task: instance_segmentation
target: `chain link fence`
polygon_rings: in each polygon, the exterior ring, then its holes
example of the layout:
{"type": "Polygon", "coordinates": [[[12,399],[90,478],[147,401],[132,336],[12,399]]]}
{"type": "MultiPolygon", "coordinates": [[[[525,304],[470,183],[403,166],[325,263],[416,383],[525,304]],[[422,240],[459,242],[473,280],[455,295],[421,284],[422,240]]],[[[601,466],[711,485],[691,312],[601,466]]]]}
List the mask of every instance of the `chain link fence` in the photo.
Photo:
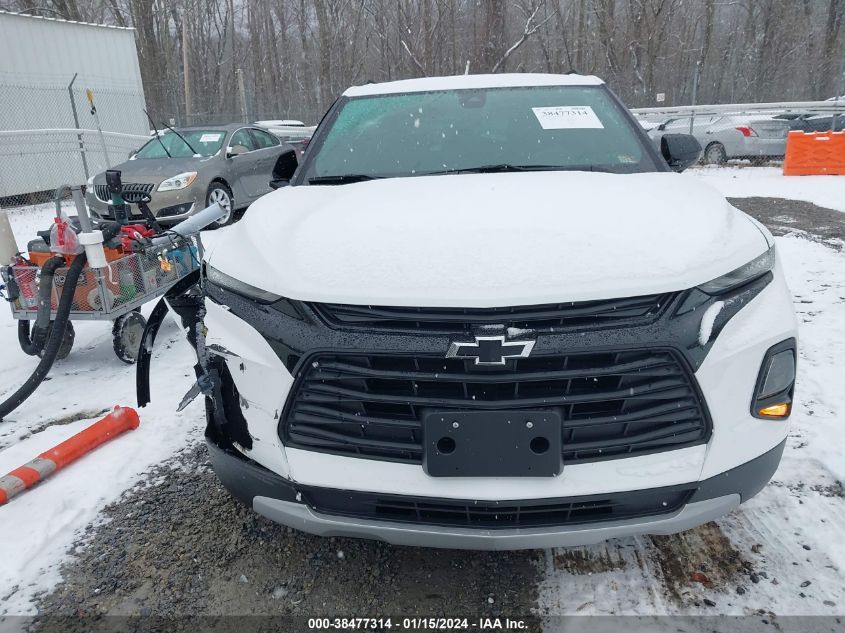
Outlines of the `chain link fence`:
{"type": "Polygon", "coordinates": [[[838,100],[811,102],[794,102],[708,105],[641,108],[631,110],[654,143],[659,143],[664,134],[693,134],[702,146],[701,162],[707,165],[740,165],[781,164],[785,154],[788,134],[792,131],[811,132],[845,131],[845,97],[838,100]]]}
{"type": "Polygon", "coordinates": [[[0,81],[0,208],[18,208],[50,201],[53,191],[62,184],[85,185],[90,177],[120,162],[149,139],[149,128],[144,111],[144,95],[138,91],[126,89],[97,89],[91,93],[95,108],[90,103],[87,88],[71,76],[66,85],[0,81]]]}

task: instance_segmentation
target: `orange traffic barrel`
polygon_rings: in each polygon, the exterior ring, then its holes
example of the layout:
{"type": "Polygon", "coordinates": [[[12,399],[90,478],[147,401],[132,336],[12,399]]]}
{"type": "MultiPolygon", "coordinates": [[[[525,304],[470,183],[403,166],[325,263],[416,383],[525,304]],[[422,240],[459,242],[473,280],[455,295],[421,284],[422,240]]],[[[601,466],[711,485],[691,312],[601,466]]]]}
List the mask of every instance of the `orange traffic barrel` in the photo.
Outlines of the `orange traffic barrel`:
{"type": "Polygon", "coordinates": [[[784,175],[790,176],[809,175],[845,175],[845,131],[831,132],[812,132],[790,131],[788,135],[783,171],[784,175]]]}

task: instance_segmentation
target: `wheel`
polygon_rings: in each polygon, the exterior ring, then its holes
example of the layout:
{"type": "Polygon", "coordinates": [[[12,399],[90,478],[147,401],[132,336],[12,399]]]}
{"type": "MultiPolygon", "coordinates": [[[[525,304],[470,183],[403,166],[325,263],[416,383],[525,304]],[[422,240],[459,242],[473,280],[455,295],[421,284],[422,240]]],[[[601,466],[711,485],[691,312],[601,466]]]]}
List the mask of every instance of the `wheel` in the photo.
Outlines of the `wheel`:
{"type": "Polygon", "coordinates": [[[217,221],[213,226],[222,227],[231,224],[235,216],[233,206],[233,196],[230,188],[224,183],[220,181],[216,181],[211,183],[207,194],[206,207],[216,203],[226,210],[226,214],[217,221]]]}
{"type": "Polygon", "coordinates": [[[721,165],[727,162],[727,157],[725,149],[721,143],[715,142],[707,146],[704,155],[704,163],[710,165],[721,165]]]}
{"type": "Polygon", "coordinates": [[[138,312],[132,311],[115,319],[112,332],[114,352],[119,359],[128,364],[135,364],[140,354],[140,347],[142,343],[143,333],[146,326],[146,319],[138,312]]]}
{"type": "MultiPolygon", "coordinates": [[[[68,356],[73,346],[75,338],[75,331],[71,321],[67,321],[63,336],[62,342],[57,353],[56,360],[62,360],[68,356]]],[[[49,341],[52,334],[53,321],[51,320],[45,340],[49,341]]]]}

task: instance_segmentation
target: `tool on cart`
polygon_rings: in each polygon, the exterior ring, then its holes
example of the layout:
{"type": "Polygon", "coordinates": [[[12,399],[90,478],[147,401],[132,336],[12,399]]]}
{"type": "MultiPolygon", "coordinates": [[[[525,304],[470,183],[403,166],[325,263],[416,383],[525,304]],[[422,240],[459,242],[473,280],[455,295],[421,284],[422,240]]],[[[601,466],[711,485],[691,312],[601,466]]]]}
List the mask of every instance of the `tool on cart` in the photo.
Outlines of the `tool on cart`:
{"type": "Polygon", "coordinates": [[[66,357],[73,345],[74,331],[71,322],[78,319],[113,321],[113,342],[115,353],[123,362],[134,363],[138,357],[146,321],[139,310],[144,303],[167,293],[181,280],[198,270],[202,244],[197,233],[226,213],[216,203],[166,231],[157,225],[147,206],[149,200],[141,197],[134,200],[147,220],[131,225],[119,173],[114,170],[108,180],[113,202],[109,209],[119,221],[93,224],[86,208],[80,187],[62,186],[55,192],[56,217],[50,229],[39,232],[38,238],[29,242],[26,253],[15,253],[12,263],[4,262],[0,270],[14,318],[19,320],[19,343],[25,353],[42,358],[35,371],[24,384],[0,405],[0,420],[26,400],[43,380],[55,360],[66,357]],[[77,218],[68,218],[63,212],[61,200],[70,191],[77,210],[77,218]]]}

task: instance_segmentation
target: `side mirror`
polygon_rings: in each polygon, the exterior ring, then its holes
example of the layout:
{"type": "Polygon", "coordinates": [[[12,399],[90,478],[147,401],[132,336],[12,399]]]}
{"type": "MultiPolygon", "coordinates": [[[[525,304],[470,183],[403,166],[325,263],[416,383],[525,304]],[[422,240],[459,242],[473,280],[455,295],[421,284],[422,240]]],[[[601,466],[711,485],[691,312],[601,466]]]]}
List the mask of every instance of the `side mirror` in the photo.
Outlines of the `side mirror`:
{"type": "Polygon", "coordinates": [[[278,158],[272,172],[272,178],[269,185],[272,189],[278,189],[288,185],[293,177],[298,165],[296,150],[290,149],[282,153],[278,158]]]}
{"type": "Polygon", "coordinates": [[[681,172],[695,163],[699,160],[702,149],[700,144],[694,136],[686,134],[664,134],[661,139],[660,146],[660,150],[662,155],[671,169],[677,172],[681,172]]]}
{"type": "Polygon", "coordinates": [[[233,145],[228,148],[227,153],[227,158],[232,158],[244,154],[248,152],[248,148],[242,145],[233,145]]]}

